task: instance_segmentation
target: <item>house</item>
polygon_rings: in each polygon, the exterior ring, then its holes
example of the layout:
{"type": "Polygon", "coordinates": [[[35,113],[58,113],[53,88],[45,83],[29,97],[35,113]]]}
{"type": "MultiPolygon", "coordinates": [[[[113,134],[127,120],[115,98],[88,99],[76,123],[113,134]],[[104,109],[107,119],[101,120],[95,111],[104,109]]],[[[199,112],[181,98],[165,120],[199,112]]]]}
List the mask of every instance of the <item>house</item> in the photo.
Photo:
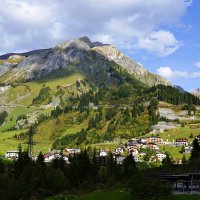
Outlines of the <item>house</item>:
{"type": "Polygon", "coordinates": [[[174,164],[179,165],[183,164],[182,163],[182,160],[177,158],[175,158],[172,160],[174,164]]]}
{"type": "Polygon", "coordinates": [[[121,154],[125,151],[121,148],[119,147],[115,149],[114,153],[117,154],[121,154]]]}
{"type": "Polygon", "coordinates": [[[66,148],[63,153],[64,156],[69,157],[69,156],[74,157],[74,155],[78,154],[82,151],[79,149],[68,149],[66,148]]]}
{"type": "Polygon", "coordinates": [[[158,160],[162,162],[162,160],[166,158],[166,154],[158,152],[156,155],[158,159],[158,160]]]}
{"type": "Polygon", "coordinates": [[[200,144],[200,135],[196,136],[195,139],[197,139],[200,144]]]}
{"type": "Polygon", "coordinates": [[[145,144],[143,145],[147,144],[147,139],[145,138],[141,138],[140,140],[141,144],[145,144]]]}
{"type": "Polygon", "coordinates": [[[191,153],[193,148],[194,147],[188,146],[185,147],[185,152],[183,153],[191,153]]]}
{"type": "Polygon", "coordinates": [[[130,140],[126,143],[125,142],[125,146],[126,148],[131,147],[136,147],[140,148],[140,144],[141,145],[137,140],[132,140],[134,139],[130,140]]]}
{"type": "Polygon", "coordinates": [[[146,138],[147,144],[152,143],[156,144],[157,145],[162,145],[163,143],[163,139],[161,137],[155,136],[150,136],[152,137],[148,137],[146,138]]]}
{"type": "Polygon", "coordinates": [[[149,160],[149,162],[157,162],[158,159],[157,156],[151,156],[149,160]]]}
{"type": "Polygon", "coordinates": [[[134,156],[137,155],[139,155],[139,153],[137,149],[133,147],[129,147],[131,148],[128,148],[128,152],[134,156]]]}
{"type": "Polygon", "coordinates": [[[139,162],[139,156],[138,155],[134,155],[133,157],[135,161],[135,162],[139,162]]]}
{"type": "Polygon", "coordinates": [[[176,138],[175,145],[176,146],[187,146],[188,144],[188,139],[186,138],[178,138],[177,140],[176,138]]]}
{"type": "Polygon", "coordinates": [[[7,151],[5,155],[6,158],[13,158],[11,159],[15,158],[18,158],[19,154],[19,151],[7,151]]]}
{"type": "Polygon", "coordinates": [[[106,150],[101,150],[99,154],[100,157],[106,157],[108,154],[106,150]]]}
{"type": "Polygon", "coordinates": [[[121,156],[115,156],[116,163],[120,165],[122,165],[124,160],[125,160],[125,158],[127,157],[123,156],[119,155],[121,156]]]}
{"type": "Polygon", "coordinates": [[[159,150],[159,148],[156,144],[151,142],[152,143],[148,143],[147,146],[147,148],[154,150],[159,150]]]}

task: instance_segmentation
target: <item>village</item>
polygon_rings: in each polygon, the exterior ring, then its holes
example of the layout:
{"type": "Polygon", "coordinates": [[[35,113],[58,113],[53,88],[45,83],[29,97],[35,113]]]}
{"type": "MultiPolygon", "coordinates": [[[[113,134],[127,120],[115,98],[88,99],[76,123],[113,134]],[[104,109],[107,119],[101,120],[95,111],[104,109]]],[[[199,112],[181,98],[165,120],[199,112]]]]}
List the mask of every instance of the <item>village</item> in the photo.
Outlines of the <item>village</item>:
{"type": "MultiPolygon", "coordinates": [[[[162,163],[163,159],[165,159],[167,155],[166,152],[159,150],[163,145],[167,146],[176,147],[182,147],[182,153],[183,155],[192,153],[192,143],[186,138],[178,138],[172,142],[165,141],[159,136],[147,136],[149,137],[136,138],[130,139],[120,145],[112,151],[111,149],[105,148],[100,149],[96,149],[96,156],[98,164],[104,165],[107,159],[111,154],[115,160],[117,164],[122,164],[127,155],[131,154],[136,162],[144,162],[144,161],[152,163],[162,163]]],[[[69,163],[69,157],[73,157],[81,152],[81,149],[65,148],[62,152],[62,154],[60,150],[52,150],[44,154],[44,162],[49,163],[54,159],[59,158],[62,156],[66,163],[69,163]]],[[[5,154],[5,158],[15,160],[18,158],[18,153],[20,152],[16,151],[7,151],[5,154]]],[[[182,164],[182,160],[177,158],[173,158],[172,160],[174,164],[182,164]]],[[[200,135],[195,137],[200,144],[200,135]]],[[[34,161],[37,158],[33,157],[34,161]]]]}

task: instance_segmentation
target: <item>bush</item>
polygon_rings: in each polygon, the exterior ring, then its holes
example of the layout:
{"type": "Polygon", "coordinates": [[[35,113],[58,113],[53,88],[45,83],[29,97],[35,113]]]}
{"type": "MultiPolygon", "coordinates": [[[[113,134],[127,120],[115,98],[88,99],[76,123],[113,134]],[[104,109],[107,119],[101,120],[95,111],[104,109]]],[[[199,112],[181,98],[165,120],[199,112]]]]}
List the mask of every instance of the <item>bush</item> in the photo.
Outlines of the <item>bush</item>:
{"type": "Polygon", "coordinates": [[[145,176],[138,175],[137,177],[133,177],[135,178],[130,182],[131,194],[131,199],[138,199],[143,200],[141,199],[146,199],[151,200],[149,199],[158,200],[165,199],[165,200],[170,197],[171,193],[171,188],[168,184],[160,182],[159,180],[148,177],[143,177],[145,176]]]}

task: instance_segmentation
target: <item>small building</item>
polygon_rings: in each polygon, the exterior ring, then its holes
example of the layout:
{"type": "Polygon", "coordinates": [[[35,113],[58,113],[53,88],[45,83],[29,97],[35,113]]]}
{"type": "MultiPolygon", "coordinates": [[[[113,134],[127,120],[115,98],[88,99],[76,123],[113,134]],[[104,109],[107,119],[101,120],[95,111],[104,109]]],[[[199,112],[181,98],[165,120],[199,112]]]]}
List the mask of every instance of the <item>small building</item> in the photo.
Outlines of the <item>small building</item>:
{"type": "Polygon", "coordinates": [[[176,138],[175,145],[176,146],[187,146],[188,144],[188,139],[186,138],[178,138],[177,140],[176,138]]]}
{"type": "Polygon", "coordinates": [[[127,158],[124,156],[119,155],[121,156],[116,156],[115,159],[117,164],[122,165],[124,160],[127,158]]]}
{"type": "Polygon", "coordinates": [[[18,158],[19,154],[19,151],[7,151],[5,155],[6,158],[10,158],[15,159],[13,158],[18,158]]]}
{"type": "Polygon", "coordinates": [[[116,148],[114,153],[117,154],[121,154],[125,151],[121,148],[119,147],[117,148],[116,148]]]}
{"type": "Polygon", "coordinates": [[[162,162],[162,160],[166,158],[166,154],[162,153],[158,152],[160,153],[157,153],[156,155],[158,159],[158,160],[162,162]]]}
{"type": "Polygon", "coordinates": [[[139,153],[137,149],[133,147],[129,147],[131,148],[128,148],[128,153],[134,155],[132,156],[139,155],[139,153]]]}
{"type": "Polygon", "coordinates": [[[152,143],[148,143],[147,146],[147,148],[154,150],[159,150],[159,146],[158,148],[157,144],[150,142],[152,143]]]}
{"type": "Polygon", "coordinates": [[[139,162],[139,156],[138,155],[134,155],[133,157],[135,161],[135,162],[139,162]]]}
{"type": "Polygon", "coordinates": [[[100,157],[106,157],[108,154],[106,150],[101,150],[99,154],[100,157]]]}
{"type": "Polygon", "coordinates": [[[194,138],[197,139],[197,140],[200,144],[200,135],[198,135],[194,138]]]}
{"type": "Polygon", "coordinates": [[[79,149],[65,149],[63,153],[64,156],[69,157],[69,156],[74,157],[74,155],[78,154],[82,151],[79,149]]]}
{"type": "Polygon", "coordinates": [[[184,153],[185,153],[188,154],[186,153],[190,154],[192,151],[193,147],[189,146],[186,146],[185,149],[184,153]]]}
{"type": "Polygon", "coordinates": [[[162,145],[163,143],[163,139],[161,137],[155,136],[150,136],[152,137],[148,137],[146,138],[147,144],[152,143],[156,144],[157,145],[162,145]]]}

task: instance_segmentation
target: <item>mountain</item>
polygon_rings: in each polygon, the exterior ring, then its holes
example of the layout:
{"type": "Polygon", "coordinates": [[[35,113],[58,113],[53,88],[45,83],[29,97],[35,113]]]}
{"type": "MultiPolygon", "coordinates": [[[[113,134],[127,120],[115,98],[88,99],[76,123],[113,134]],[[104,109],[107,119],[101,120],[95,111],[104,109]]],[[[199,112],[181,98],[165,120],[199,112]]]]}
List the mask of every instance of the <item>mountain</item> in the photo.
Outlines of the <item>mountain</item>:
{"type": "Polygon", "coordinates": [[[193,90],[191,93],[195,95],[198,95],[199,97],[200,93],[200,88],[196,88],[198,89],[193,90]]]}
{"type": "Polygon", "coordinates": [[[187,92],[183,89],[185,88],[182,88],[182,87],[178,85],[174,85],[174,88],[178,89],[180,92],[187,92]]]}
{"type": "Polygon", "coordinates": [[[189,108],[186,104],[200,105],[200,99],[192,94],[180,92],[180,88],[176,88],[171,86],[170,82],[159,76],[151,73],[141,65],[125,55],[116,48],[110,45],[97,42],[92,42],[86,36],[65,42],[49,49],[43,49],[25,53],[26,54],[12,54],[4,55],[0,61],[0,152],[4,152],[8,150],[17,149],[19,142],[26,148],[28,137],[28,129],[33,126],[33,139],[35,142],[34,149],[35,153],[40,151],[47,152],[49,148],[59,149],[69,147],[78,147],[86,145],[107,143],[107,141],[114,141],[118,144],[120,140],[142,136],[150,132],[153,126],[160,120],[168,120],[164,114],[166,109],[163,105],[174,110],[182,112],[183,104],[185,109],[189,108]],[[157,114],[161,100],[162,111],[163,117],[157,114]]]}
{"type": "Polygon", "coordinates": [[[49,74],[59,69],[65,68],[69,68],[74,67],[79,70],[97,83],[102,82],[110,82],[110,70],[114,65],[124,70],[134,76],[134,78],[148,86],[159,85],[157,84],[171,85],[170,82],[163,78],[158,75],[152,74],[141,65],[136,62],[132,59],[126,56],[116,48],[110,45],[97,42],[91,42],[88,37],[83,37],[75,39],[60,44],[53,48],[33,51],[22,54],[15,54],[24,58],[18,63],[11,63],[9,66],[9,59],[8,55],[14,56],[11,54],[5,55],[0,58],[8,58],[3,60],[1,66],[2,70],[0,72],[1,76],[7,75],[1,78],[2,81],[6,83],[30,80],[44,77],[49,74]]]}

